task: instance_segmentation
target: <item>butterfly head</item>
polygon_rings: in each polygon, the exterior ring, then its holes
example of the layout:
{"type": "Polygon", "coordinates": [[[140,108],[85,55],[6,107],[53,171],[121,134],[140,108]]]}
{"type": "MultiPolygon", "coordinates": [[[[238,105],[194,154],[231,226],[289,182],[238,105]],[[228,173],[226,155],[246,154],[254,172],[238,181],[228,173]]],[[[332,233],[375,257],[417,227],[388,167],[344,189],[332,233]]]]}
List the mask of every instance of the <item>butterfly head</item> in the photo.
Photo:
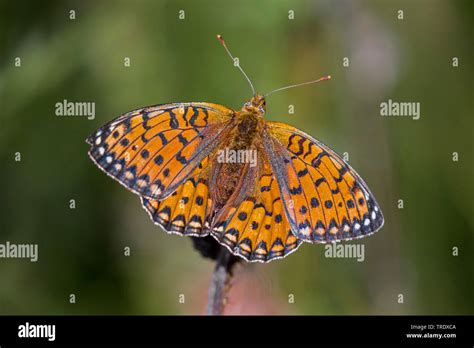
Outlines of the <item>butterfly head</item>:
{"type": "Polygon", "coordinates": [[[259,116],[263,116],[265,114],[266,108],[266,102],[264,96],[257,94],[252,98],[252,99],[243,105],[242,111],[249,112],[250,112],[259,116]]]}

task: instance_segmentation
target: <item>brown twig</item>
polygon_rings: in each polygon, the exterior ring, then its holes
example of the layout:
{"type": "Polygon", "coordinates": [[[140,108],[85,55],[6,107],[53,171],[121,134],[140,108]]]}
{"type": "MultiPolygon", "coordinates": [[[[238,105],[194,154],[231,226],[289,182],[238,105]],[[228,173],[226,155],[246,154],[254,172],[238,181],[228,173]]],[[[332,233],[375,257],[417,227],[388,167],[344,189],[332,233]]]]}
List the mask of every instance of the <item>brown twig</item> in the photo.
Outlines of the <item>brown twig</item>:
{"type": "Polygon", "coordinates": [[[232,271],[235,264],[241,259],[231,254],[226,248],[221,245],[211,236],[204,237],[191,237],[195,249],[204,257],[216,261],[215,269],[211,280],[208,295],[207,315],[222,315],[223,313],[227,295],[231,286],[232,271]]]}
{"type": "Polygon", "coordinates": [[[216,262],[216,266],[212,276],[211,283],[209,289],[208,297],[207,314],[210,315],[222,315],[223,313],[226,301],[226,297],[230,289],[231,284],[230,283],[232,275],[232,270],[234,265],[237,261],[236,257],[231,254],[225,247],[221,247],[216,262]]]}

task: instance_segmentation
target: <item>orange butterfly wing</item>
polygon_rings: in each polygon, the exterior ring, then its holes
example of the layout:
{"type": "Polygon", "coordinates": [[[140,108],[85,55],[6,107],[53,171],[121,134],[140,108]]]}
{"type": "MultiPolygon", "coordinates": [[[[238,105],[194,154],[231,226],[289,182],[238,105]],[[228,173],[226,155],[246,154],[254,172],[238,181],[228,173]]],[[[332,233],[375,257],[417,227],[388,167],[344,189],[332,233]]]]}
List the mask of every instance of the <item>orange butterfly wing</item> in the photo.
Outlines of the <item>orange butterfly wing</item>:
{"type": "Polygon", "coordinates": [[[298,129],[282,123],[272,122],[267,122],[267,132],[269,136],[264,138],[265,145],[273,170],[276,175],[285,204],[285,211],[288,219],[296,236],[304,241],[321,243],[358,238],[374,233],[382,227],[384,221],[382,213],[373,195],[359,175],[332,150],[323,144],[298,129]]]}
{"type": "Polygon", "coordinates": [[[91,145],[89,156],[102,170],[132,191],[142,196],[158,199],[166,198],[177,189],[196,168],[200,171],[199,165],[218,144],[232,126],[232,118],[235,112],[230,109],[220,105],[208,103],[178,103],[153,106],[132,111],[121,116],[102,127],[88,138],[87,142],[91,145]]]}
{"type": "Polygon", "coordinates": [[[242,196],[221,219],[213,222],[212,234],[220,243],[228,248],[233,253],[240,256],[248,261],[256,261],[265,262],[284,257],[297,249],[301,242],[291,231],[289,222],[286,218],[276,178],[268,161],[265,154],[260,151],[259,156],[260,166],[248,171],[241,188],[242,196]]]}
{"type": "MultiPolygon", "coordinates": [[[[209,196],[208,178],[209,170],[200,170],[198,167],[193,174],[174,192],[169,196],[161,201],[145,197],[141,197],[142,205],[149,215],[152,220],[158,225],[162,227],[165,231],[181,235],[196,236],[204,236],[208,235],[209,216],[209,210],[212,205],[212,201],[209,196]]],[[[207,168],[208,162],[207,157],[201,164],[202,168],[207,168]]]]}
{"type": "Polygon", "coordinates": [[[211,221],[212,201],[210,197],[208,183],[210,176],[201,173],[198,178],[190,178],[169,197],[161,201],[146,198],[142,198],[142,202],[153,221],[169,232],[183,235],[204,236],[210,234],[222,245],[228,248],[232,253],[241,257],[248,261],[255,261],[266,262],[283,257],[296,250],[302,242],[291,231],[290,225],[285,214],[277,182],[267,161],[260,169],[250,170],[244,180],[242,188],[243,198],[235,202],[230,209],[219,219],[211,221]]]}

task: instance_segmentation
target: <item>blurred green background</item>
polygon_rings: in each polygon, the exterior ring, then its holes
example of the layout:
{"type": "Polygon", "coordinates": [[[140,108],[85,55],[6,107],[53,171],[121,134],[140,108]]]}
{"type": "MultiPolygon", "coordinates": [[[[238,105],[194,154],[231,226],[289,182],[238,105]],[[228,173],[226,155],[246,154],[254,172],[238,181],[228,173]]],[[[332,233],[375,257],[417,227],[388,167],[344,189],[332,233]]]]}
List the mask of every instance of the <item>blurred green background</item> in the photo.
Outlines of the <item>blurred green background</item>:
{"type": "Polygon", "coordinates": [[[248,314],[473,314],[473,195],[473,3],[469,1],[109,1],[0,1],[0,195],[0,243],[39,243],[39,261],[0,259],[0,314],[203,314],[214,263],[199,256],[189,239],[164,233],[150,221],[138,198],[96,168],[87,156],[86,136],[111,119],[134,108],[167,102],[204,101],[219,103],[238,109],[252,94],[215,37],[220,32],[260,92],[332,74],[332,81],[273,94],[267,101],[267,120],[286,122],[305,131],[341,153],[348,152],[350,163],[368,184],[382,207],[386,220],[384,228],[372,237],[357,241],[365,244],[365,261],[325,258],[323,245],[304,244],[290,257],[267,264],[248,264],[237,267],[226,313],[248,314]],[[421,119],[380,117],[380,103],[388,100],[421,102],[421,119]],[[64,100],[96,103],[96,118],[55,116],[55,104],[64,100]],[[76,294],[76,304],[69,303],[69,294],[76,294]],[[124,57],[130,57],[131,67],[124,67],[124,57]],[[76,200],[76,209],[69,209],[70,199],[76,200]],[[131,256],[124,256],[124,247],[130,247],[131,256]],[[21,152],[21,162],[14,161],[16,152],[21,152]],[[15,57],[21,58],[21,67],[15,67],[15,57]],[[453,56],[459,59],[459,67],[453,67],[453,56]],[[398,199],[403,199],[404,209],[398,209],[398,199]],[[289,105],[294,105],[295,114],[288,114],[289,105]],[[453,161],[453,152],[459,153],[459,161],[453,161]],[[459,248],[459,256],[453,256],[453,247],[459,248]],[[349,58],[349,66],[343,66],[344,57],[349,58]],[[70,10],[75,10],[75,19],[70,19],[70,10]]]}

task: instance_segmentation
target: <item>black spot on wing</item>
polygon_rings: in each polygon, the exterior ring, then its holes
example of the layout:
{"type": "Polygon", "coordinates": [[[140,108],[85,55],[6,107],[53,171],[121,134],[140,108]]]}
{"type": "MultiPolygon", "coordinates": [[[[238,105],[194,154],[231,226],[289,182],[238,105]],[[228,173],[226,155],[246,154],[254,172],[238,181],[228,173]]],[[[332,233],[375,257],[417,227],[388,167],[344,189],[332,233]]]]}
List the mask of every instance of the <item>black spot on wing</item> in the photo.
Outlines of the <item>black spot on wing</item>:
{"type": "Polygon", "coordinates": [[[171,110],[168,111],[168,112],[170,116],[169,126],[171,129],[175,129],[179,128],[179,123],[176,117],[176,114],[171,110]]]}
{"type": "Polygon", "coordinates": [[[298,177],[302,177],[308,174],[308,172],[307,168],[304,169],[297,172],[298,177]]]}
{"type": "Polygon", "coordinates": [[[318,187],[324,182],[326,182],[326,179],[322,177],[320,178],[318,178],[315,182],[315,186],[318,187]]]}
{"type": "Polygon", "coordinates": [[[159,137],[163,147],[165,145],[168,144],[168,140],[167,139],[163,133],[164,132],[161,132],[156,135],[159,137]]]}
{"type": "Polygon", "coordinates": [[[290,189],[290,193],[293,195],[298,195],[302,193],[302,188],[300,184],[298,187],[292,188],[290,189]]]}
{"type": "Polygon", "coordinates": [[[188,163],[187,159],[183,156],[182,155],[181,151],[179,151],[176,155],[175,157],[177,161],[184,165],[186,165],[188,163]]]}
{"type": "Polygon", "coordinates": [[[184,145],[184,146],[188,144],[188,140],[180,133],[178,136],[178,139],[180,143],[184,145]]]}
{"type": "Polygon", "coordinates": [[[322,158],[325,156],[328,156],[328,154],[327,152],[323,150],[312,160],[311,165],[316,168],[320,166],[322,158]]]}

